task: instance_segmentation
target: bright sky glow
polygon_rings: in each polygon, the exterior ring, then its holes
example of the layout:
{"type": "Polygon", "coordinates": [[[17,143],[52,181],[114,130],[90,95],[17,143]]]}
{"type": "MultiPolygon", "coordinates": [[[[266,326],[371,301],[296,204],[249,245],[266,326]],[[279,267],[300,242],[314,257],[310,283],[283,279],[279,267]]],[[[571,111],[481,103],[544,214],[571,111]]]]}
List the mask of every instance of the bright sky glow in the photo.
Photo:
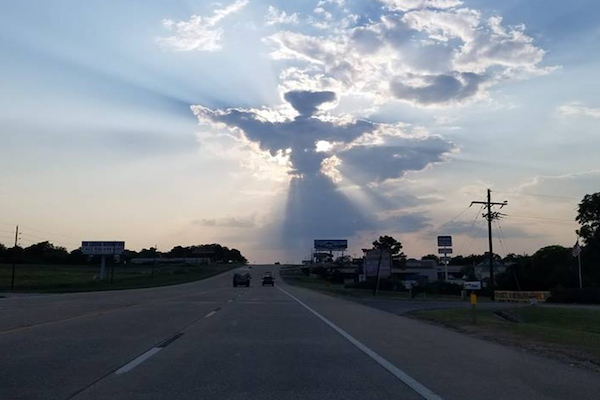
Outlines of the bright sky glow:
{"type": "Polygon", "coordinates": [[[45,239],[72,249],[82,240],[125,240],[130,248],[218,242],[239,248],[253,261],[297,261],[308,253],[312,238],[348,238],[355,254],[382,233],[399,237],[410,257],[435,252],[435,235],[455,235],[455,254],[485,251],[483,223],[476,208],[466,209],[472,200],[482,200],[489,186],[496,201],[508,200],[507,215],[496,227],[498,252],[530,253],[548,244],[573,245],[575,208],[584,194],[600,191],[600,15],[600,3],[594,0],[484,0],[326,0],[298,1],[231,0],[218,3],[199,1],[121,1],[25,0],[6,3],[0,16],[0,140],[0,243],[11,245],[13,224],[23,225],[22,246],[45,239]]]}

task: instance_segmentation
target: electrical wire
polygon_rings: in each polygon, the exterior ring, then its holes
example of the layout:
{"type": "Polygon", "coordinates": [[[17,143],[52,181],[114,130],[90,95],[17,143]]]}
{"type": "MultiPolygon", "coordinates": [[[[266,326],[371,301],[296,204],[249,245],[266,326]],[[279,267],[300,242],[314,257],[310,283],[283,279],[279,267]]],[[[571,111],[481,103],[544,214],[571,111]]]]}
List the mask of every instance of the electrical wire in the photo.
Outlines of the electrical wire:
{"type": "Polygon", "coordinates": [[[510,194],[520,196],[534,197],[551,198],[564,199],[580,201],[580,198],[565,196],[548,195],[538,194],[529,194],[516,192],[508,191],[504,191],[492,190],[492,192],[506,194],[510,194]]]}
{"type": "Polygon", "coordinates": [[[478,229],[474,236],[472,236],[471,240],[468,245],[465,249],[464,254],[468,254],[468,252],[470,249],[472,245],[479,236],[482,230],[485,225],[486,220],[482,220],[479,225],[478,229]]]}
{"type": "Polygon", "coordinates": [[[484,206],[485,205],[481,205],[480,209],[478,210],[476,215],[470,226],[465,234],[465,236],[462,241],[460,245],[458,247],[459,251],[457,251],[457,254],[461,254],[461,251],[469,237],[474,228],[477,221],[481,215],[481,211],[483,210],[484,206]]]}
{"type": "Polygon", "coordinates": [[[523,216],[513,215],[508,214],[502,216],[505,217],[509,219],[520,219],[536,221],[541,221],[549,223],[570,224],[576,224],[576,221],[549,218],[534,216],[523,216]]]}
{"type": "Polygon", "coordinates": [[[441,229],[441,228],[449,224],[455,220],[470,209],[470,205],[469,207],[467,207],[452,218],[443,224],[438,227],[435,231],[431,232],[431,234],[435,234],[442,230],[441,229]]]}
{"type": "Polygon", "coordinates": [[[505,243],[505,239],[503,231],[499,221],[498,220],[494,220],[498,228],[498,236],[499,242],[505,254],[509,254],[508,249],[507,251],[507,246],[505,246],[504,241],[505,243]]]}

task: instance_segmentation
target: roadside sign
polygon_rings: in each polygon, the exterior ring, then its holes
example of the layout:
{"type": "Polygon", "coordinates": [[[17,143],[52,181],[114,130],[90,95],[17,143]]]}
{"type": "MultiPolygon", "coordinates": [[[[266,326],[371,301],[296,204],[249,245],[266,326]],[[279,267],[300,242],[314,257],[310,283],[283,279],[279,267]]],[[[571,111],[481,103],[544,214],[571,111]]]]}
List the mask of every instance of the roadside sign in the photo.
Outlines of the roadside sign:
{"type": "Polygon", "coordinates": [[[317,250],[340,251],[346,250],[348,246],[348,241],[344,239],[345,240],[314,240],[314,249],[317,250]]]}
{"type": "Polygon", "coordinates": [[[368,250],[365,254],[363,264],[365,275],[367,277],[377,277],[377,272],[379,268],[379,278],[384,279],[391,277],[391,255],[388,251],[384,250],[372,249],[374,250],[368,250]]]}
{"type": "Polygon", "coordinates": [[[444,257],[440,257],[439,260],[442,262],[450,262],[451,258],[452,257],[442,256],[444,257]]]}
{"type": "Polygon", "coordinates": [[[439,236],[437,237],[438,247],[452,247],[452,236],[439,236]]]}
{"type": "Polygon", "coordinates": [[[464,284],[464,289],[467,290],[481,290],[481,282],[479,281],[465,281],[464,284]]]}
{"type": "Polygon", "coordinates": [[[439,248],[438,251],[439,254],[451,254],[453,253],[453,249],[451,248],[439,248]]]}
{"type": "Polygon", "coordinates": [[[82,241],[81,250],[83,254],[88,255],[120,255],[125,249],[125,241],[82,241]]]}

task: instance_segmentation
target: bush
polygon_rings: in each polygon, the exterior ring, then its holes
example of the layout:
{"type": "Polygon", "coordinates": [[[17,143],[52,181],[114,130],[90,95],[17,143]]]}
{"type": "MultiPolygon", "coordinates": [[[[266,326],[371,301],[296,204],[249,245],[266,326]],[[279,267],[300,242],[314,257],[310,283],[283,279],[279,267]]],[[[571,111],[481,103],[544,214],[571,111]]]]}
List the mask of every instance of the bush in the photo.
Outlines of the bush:
{"type": "Polygon", "coordinates": [[[335,284],[343,284],[344,282],[344,274],[341,272],[337,270],[336,270],[332,273],[331,278],[331,282],[335,284]]]}
{"type": "MultiPolygon", "coordinates": [[[[375,279],[368,279],[370,280],[345,285],[346,288],[365,289],[374,290],[376,285],[375,279]]],[[[403,288],[402,284],[393,281],[389,279],[381,279],[379,285],[379,290],[385,291],[394,290],[394,285],[398,288],[403,288]]]]}
{"type": "Polygon", "coordinates": [[[460,295],[463,289],[463,286],[458,284],[441,281],[438,281],[427,284],[423,289],[423,291],[429,294],[457,295],[460,295]]]}
{"type": "Polygon", "coordinates": [[[591,304],[600,304],[600,289],[591,288],[585,289],[567,289],[561,288],[551,290],[551,297],[546,301],[557,303],[568,303],[591,304]]]}

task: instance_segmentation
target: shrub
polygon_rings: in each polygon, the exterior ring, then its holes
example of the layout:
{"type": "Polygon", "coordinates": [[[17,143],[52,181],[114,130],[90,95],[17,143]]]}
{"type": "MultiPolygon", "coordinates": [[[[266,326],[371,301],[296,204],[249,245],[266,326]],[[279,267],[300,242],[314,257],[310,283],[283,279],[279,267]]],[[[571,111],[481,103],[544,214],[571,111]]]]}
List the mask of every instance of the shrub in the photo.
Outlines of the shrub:
{"type": "Polygon", "coordinates": [[[568,303],[591,304],[600,304],[600,289],[591,288],[583,289],[571,289],[559,288],[551,290],[551,297],[546,301],[557,303],[568,303]]]}

